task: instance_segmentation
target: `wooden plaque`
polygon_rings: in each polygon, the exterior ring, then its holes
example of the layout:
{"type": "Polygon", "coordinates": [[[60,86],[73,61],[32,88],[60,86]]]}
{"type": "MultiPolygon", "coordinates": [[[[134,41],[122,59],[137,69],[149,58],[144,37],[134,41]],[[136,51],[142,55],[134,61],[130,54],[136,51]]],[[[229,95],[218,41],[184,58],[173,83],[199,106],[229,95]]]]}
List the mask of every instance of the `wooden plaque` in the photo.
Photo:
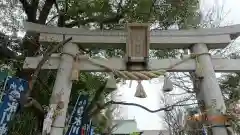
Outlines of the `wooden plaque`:
{"type": "Polygon", "coordinates": [[[149,55],[149,49],[150,45],[149,38],[150,36],[149,25],[147,24],[129,23],[131,24],[127,24],[127,28],[128,34],[127,40],[126,53],[127,57],[132,57],[133,59],[136,58],[136,59],[139,58],[148,57],[149,55]]]}
{"type": "Polygon", "coordinates": [[[143,70],[147,68],[148,59],[149,53],[150,42],[149,39],[150,35],[149,26],[150,25],[146,24],[130,23],[132,24],[127,24],[127,29],[128,33],[126,41],[127,45],[126,46],[126,56],[127,60],[126,62],[127,66],[127,70],[143,70]]]}

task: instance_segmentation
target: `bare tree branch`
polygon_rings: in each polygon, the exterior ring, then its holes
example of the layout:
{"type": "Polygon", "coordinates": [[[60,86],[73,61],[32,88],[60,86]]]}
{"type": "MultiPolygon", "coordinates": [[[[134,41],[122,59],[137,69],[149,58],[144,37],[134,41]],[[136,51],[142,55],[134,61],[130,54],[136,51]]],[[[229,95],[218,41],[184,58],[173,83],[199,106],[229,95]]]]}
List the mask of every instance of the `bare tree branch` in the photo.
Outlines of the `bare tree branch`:
{"type": "Polygon", "coordinates": [[[85,112],[89,112],[94,106],[96,102],[97,104],[97,102],[100,98],[100,96],[103,92],[105,88],[105,86],[107,82],[103,82],[105,83],[100,87],[99,88],[96,92],[91,102],[88,106],[86,110],[88,110],[85,112]]]}
{"type": "Polygon", "coordinates": [[[47,60],[48,60],[52,53],[56,51],[56,50],[64,45],[72,39],[71,37],[63,41],[51,49],[51,50],[46,52],[43,56],[43,57],[37,66],[37,67],[32,77],[32,79],[29,85],[29,89],[26,94],[25,96],[21,96],[20,102],[21,106],[28,107],[33,106],[39,110],[40,112],[44,112],[43,108],[42,108],[40,103],[36,100],[31,97],[29,97],[33,89],[33,87],[37,80],[38,75],[41,69],[41,68],[46,61],[47,60]]]}
{"type": "Polygon", "coordinates": [[[50,51],[47,51],[44,55],[43,53],[43,58],[41,60],[38,64],[35,70],[35,71],[32,76],[32,81],[29,87],[30,87],[28,92],[27,95],[28,95],[28,97],[33,89],[33,87],[37,79],[37,77],[41,69],[41,68],[47,60],[48,60],[52,53],[56,52],[56,51],[67,43],[72,40],[72,37],[69,38],[63,41],[57,45],[53,47],[50,51]]]}
{"type": "Polygon", "coordinates": [[[179,101],[171,105],[169,105],[165,107],[154,110],[152,110],[144,106],[134,103],[130,103],[119,101],[112,101],[114,100],[109,101],[102,106],[98,105],[98,108],[93,111],[90,115],[91,116],[92,116],[98,113],[107,106],[113,104],[123,105],[134,106],[139,107],[149,112],[154,113],[162,111],[171,111],[174,107],[179,106],[181,106],[194,105],[198,103],[184,104],[179,104],[188,100],[188,97],[187,99],[179,101]]]}
{"type": "Polygon", "coordinates": [[[169,94],[172,96],[176,96],[190,94],[188,92],[184,92],[184,93],[173,94],[169,94]]]}

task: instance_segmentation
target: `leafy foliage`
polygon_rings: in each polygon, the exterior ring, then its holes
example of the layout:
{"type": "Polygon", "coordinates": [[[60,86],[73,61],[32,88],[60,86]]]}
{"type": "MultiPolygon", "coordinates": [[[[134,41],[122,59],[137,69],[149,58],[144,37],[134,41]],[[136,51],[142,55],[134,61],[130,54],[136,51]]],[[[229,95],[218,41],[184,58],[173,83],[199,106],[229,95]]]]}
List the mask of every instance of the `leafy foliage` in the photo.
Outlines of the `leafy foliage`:
{"type": "Polygon", "coordinates": [[[136,132],[134,132],[129,135],[140,135],[140,133],[136,132]]]}
{"type": "Polygon", "coordinates": [[[240,99],[239,85],[240,79],[240,74],[238,73],[234,74],[230,74],[223,76],[222,80],[221,78],[221,82],[220,86],[223,91],[223,94],[226,100],[228,105],[237,101],[240,99]]]}
{"type": "Polygon", "coordinates": [[[117,1],[105,0],[93,0],[89,1],[83,0],[76,1],[74,0],[70,0],[69,7],[67,13],[68,19],[72,21],[65,25],[69,27],[78,26],[82,26],[80,25],[88,26],[92,23],[95,23],[93,27],[104,29],[113,29],[117,26],[123,29],[124,22],[144,22],[157,23],[160,28],[166,29],[170,26],[174,24],[181,24],[185,22],[189,18],[197,16],[196,10],[198,9],[198,0],[168,0],[164,1],[160,0],[155,0],[151,1],[147,0],[121,0],[117,1]]]}
{"type": "Polygon", "coordinates": [[[223,94],[225,98],[225,102],[228,110],[226,111],[232,116],[231,123],[231,124],[234,129],[237,133],[240,133],[240,128],[239,117],[234,115],[233,112],[233,107],[239,104],[240,96],[239,81],[240,83],[240,74],[238,73],[234,73],[236,74],[230,74],[224,75],[222,79],[221,80],[220,86],[222,90],[223,94]]]}

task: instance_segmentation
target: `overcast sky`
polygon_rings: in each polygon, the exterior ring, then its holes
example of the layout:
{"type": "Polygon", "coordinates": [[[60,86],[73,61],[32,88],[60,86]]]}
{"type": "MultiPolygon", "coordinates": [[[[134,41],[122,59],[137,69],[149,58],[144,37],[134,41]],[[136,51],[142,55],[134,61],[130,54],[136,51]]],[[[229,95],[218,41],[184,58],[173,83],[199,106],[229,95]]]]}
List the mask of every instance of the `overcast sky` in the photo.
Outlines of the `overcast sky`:
{"type": "Polygon", "coordinates": [[[240,22],[239,11],[240,11],[239,7],[240,5],[240,1],[238,0],[201,0],[201,10],[205,12],[209,11],[212,7],[224,8],[223,9],[223,13],[221,13],[225,16],[226,14],[226,16],[223,22],[223,25],[234,24],[239,24],[240,22]]]}
{"type": "MultiPolygon", "coordinates": [[[[134,97],[135,90],[137,83],[135,82],[133,83],[132,88],[130,88],[126,85],[122,86],[119,90],[122,96],[121,97],[124,101],[137,103],[145,106],[151,109],[157,109],[161,107],[160,102],[162,83],[156,83],[156,81],[151,83],[151,85],[148,81],[144,81],[143,84],[148,97],[145,99],[139,99],[134,97]]],[[[240,0],[202,0],[201,3],[201,10],[205,12],[206,12],[213,8],[213,7],[218,8],[224,7],[222,11],[221,11],[223,15],[227,15],[226,16],[222,25],[236,24],[240,24],[240,19],[239,14],[240,10],[239,8],[240,4],[240,0]]],[[[127,106],[129,107],[124,107],[125,112],[121,115],[126,117],[124,118],[132,119],[136,119],[136,120],[138,124],[138,128],[142,130],[153,130],[162,129],[164,128],[162,124],[161,123],[161,118],[159,118],[159,114],[155,114],[149,113],[146,111],[142,109],[135,107],[131,107],[127,106]]]]}

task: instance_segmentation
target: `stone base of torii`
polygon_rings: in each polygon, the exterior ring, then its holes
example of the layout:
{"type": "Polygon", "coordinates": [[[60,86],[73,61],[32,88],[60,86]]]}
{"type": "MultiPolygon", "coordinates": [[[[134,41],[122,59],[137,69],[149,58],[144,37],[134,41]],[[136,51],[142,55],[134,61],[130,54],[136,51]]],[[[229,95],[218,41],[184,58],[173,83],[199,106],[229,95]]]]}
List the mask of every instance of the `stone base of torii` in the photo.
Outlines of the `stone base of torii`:
{"type": "MultiPolygon", "coordinates": [[[[136,24],[127,25],[128,31],[92,31],[81,29],[62,28],[40,25],[32,23],[25,23],[25,29],[28,31],[40,32],[40,42],[45,43],[56,42],[60,42],[63,40],[63,36],[66,38],[72,37],[71,42],[66,44],[63,48],[62,55],[53,55],[42,67],[42,69],[58,69],[58,71],[52,95],[62,92],[62,98],[65,106],[61,109],[62,113],[58,115],[52,125],[51,135],[62,135],[65,124],[66,114],[71,91],[72,81],[70,80],[74,58],[72,57],[79,53],[77,44],[80,43],[82,48],[100,48],[104,49],[109,48],[126,48],[126,58],[112,58],[108,60],[104,59],[94,59],[102,65],[106,65],[110,68],[116,70],[142,71],[157,70],[161,69],[170,72],[191,72],[197,70],[197,76],[201,77],[200,88],[206,108],[211,107],[213,111],[207,112],[207,116],[221,116],[226,113],[226,109],[221,91],[214,72],[233,72],[240,71],[239,59],[234,59],[214,58],[208,53],[209,49],[224,48],[233,40],[238,37],[238,33],[240,32],[240,25],[210,29],[185,30],[157,31],[149,31],[148,25],[136,24]],[[148,59],[148,49],[189,49],[194,57],[189,56],[189,59],[183,61],[180,59],[148,59]],[[170,68],[168,68],[172,65],[176,65],[170,68]]],[[[99,71],[103,72],[110,71],[85,59],[80,59],[80,62],[77,68],[82,72],[86,71],[93,72],[99,71]]],[[[26,57],[24,65],[24,69],[35,69],[42,57],[26,57]]],[[[211,121],[213,135],[227,135],[227,129],[223,126],[213,126],[218,124],[211,121]]]]}

